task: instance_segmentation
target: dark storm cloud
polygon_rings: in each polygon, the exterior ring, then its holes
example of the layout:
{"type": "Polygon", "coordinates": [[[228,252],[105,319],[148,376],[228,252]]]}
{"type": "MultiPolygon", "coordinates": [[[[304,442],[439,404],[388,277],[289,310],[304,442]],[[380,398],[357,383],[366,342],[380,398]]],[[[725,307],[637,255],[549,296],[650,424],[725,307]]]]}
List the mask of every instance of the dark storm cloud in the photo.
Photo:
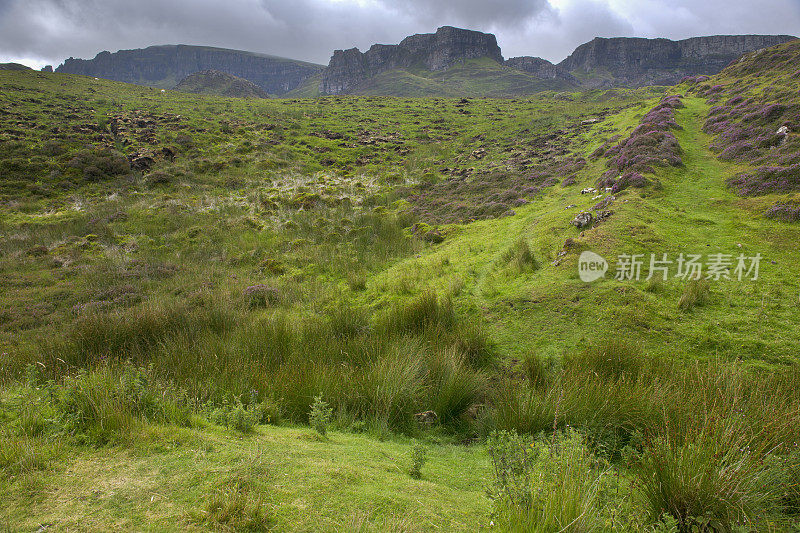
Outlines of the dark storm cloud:
{"type": "Polygon", "coordinates": [[[472,27],[518,26],[523,25],[529,20],[551,10],[548,0],[508,0],[497,2],[482,0],[380,0],[380,3],[389,8],[428,24],[439,25],[443,23],[453,24],[457,23],[472,27]]]}
{"type": "Polygon", "coordinates": [[[505,56],[536,55],[558,61],[578,45],[597,36],[660,36],[677,38],[718,33],[796,33],[800,23],[800,0],[703,0],[428,0],[215,0],[0,0],[0,61],[21,60],[30,64],[46,62],[57,64],[67,57],[93,57],[98,51],[176,43],[199,44],[244,49],[326,64],[333,49],[356,47],[363,49],[374,43],[396,43],[409,34],[434,31],[439,25],[454,25],[496,33],[505,56]]]}

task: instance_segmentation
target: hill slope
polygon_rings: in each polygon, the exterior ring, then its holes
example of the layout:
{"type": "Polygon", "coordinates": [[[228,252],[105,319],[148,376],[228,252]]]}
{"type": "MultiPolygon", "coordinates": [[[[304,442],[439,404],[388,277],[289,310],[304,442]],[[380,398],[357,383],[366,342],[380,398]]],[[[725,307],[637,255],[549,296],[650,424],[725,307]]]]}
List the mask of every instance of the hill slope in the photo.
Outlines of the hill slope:
{"type": "Polygon", "coordinates": [[[218,71],[212,70],[205,70],[186,77],[176,86],[175,90],[192,93],[230,97],[257,98],[268,98],[269,96],[264,90],[247,80],[218,71]]]}
{"type": "Polygon", "coordinates": [[[477,523],[505,530],[612,529],[623,531],[714,529],[789,530],[797,525],[797,430],[800,420],[797,322],[800,316],[796,242],[800,241],[798,159],[800,43],[792,42],[745,57],[715,77],[695,76],[674,87],[543,93],[531,98],[495,99],[334,96],[316,99],[244,100],[170,92],[77,76],[1,71],[0,136],[0,447],[0,522],[12,528],[118,524],[133,530],[153,523],[166,529],[474,530],[477,523]],[[587,251],[607,260],[606,275],[585,281],[587,251]]]}
{"type": "Polygon", "coordinates": [[[31,70],[29,67],[16,63],[0,63],[0,70],[16,70],[18,71],[31,70]]]}

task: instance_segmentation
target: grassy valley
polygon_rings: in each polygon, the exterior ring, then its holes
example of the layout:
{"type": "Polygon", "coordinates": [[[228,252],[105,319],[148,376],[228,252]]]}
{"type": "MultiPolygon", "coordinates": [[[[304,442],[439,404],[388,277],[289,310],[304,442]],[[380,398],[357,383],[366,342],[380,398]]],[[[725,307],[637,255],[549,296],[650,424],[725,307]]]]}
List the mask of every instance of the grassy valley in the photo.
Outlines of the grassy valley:
{"type": "MultiPolygon", "coordinates": [[[[489,58],[465,59],[443,71],[430,71],[422,66],[416,69],[393,69],[370,78],[357,85],[349,93],[356,95],[376,95],[406,97],[491,97],[495,98],[525,96],[547,91],[575,90],[575,86],[567,81],[558,79],[547,80],[516,69],[504,66],[489,58]]],[[[312,97],[319,96],[319,78],[311,78],[302,86],[292,92],[287,96],[302,97],[312,97]]]]}
{"type": "Polygon", "coordinates": [[[689,77],[675,87],[581,91],[548,85],[536,96],[505,98],[531,82],[526,74],[475,59],[439,73],[389,72],[368,80],[384,93],[390,85],[416,97],[352,96],[313,98],[315,81],[284,99],[227,98],[159,90],[74,75],[0,70],[0,528],[16,530],[299,531],[792,531],[800,522],[797,368],[800,281],[796,274],[800,186],[797,180],[800,46],[795,42],[747,56],[715,77],[689,77]],[[677,259],[729,260],[722,275],[676,276],[677,259]],[[581,254],[591,251],[609,261],[608,273],[590,284],[580,279],[581,254]],[[673,259],[667,277],[647,275],[652,257],[673,259]],[[625,276],[623,256],[642,258],[642,276],[625,276]],[[438,96],[446,84],[454,98],[438,96]]]}

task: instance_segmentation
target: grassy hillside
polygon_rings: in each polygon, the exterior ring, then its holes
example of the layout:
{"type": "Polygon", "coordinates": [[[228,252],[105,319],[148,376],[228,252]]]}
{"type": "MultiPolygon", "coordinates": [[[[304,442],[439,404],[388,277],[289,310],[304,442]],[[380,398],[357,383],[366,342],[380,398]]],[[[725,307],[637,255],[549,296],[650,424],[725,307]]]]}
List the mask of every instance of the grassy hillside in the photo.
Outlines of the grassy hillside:
{"type": "MultiPolygon", "coordinates": [[[[432,72],[424,68],[414,69],[398,69],[384,72],[366,80],[350,92],[355,95],[379,95],[403,97],[492,97],[497,98],[529,95],[547,91],[574,91],[577,87],[563,80],[543,80],[524,72],[501,65],[487,58],[465,60],[444,71],[432,72]]],[[[312,97],[318,95],[319,79],[310,79],[301,87],[289,93],[289,97],[312,97]]]]}
{"type": "Polygon", "coordinates": [[[181,81],[174,89],[183,92],[228,97],[253,98],[268,98],[269,96],[265,91],[247,80],[221,72],[212,70],[208,70],[192,74],[181,81]]]}
{"type": "MultiPolygon", "coordinates": [[[[0,393],[0,523],[12,530],[47,526],[57,529],[417,531],[495,529],[514,531],[783,531],[795,526],[800,508],[796,334],[800,284],[793,270],[797,239],[797,98],[792,89],[800,63],[800,47],[790,43],[740,62],[713,79],[691,78],[674,88],[544,93],[523,99],[348,97],[249,101],[159,91],[79,76],[0,71],[0,349],[3,359],[0,393]],[[579,277],[579,257],[590,250],[610,263],[605,277],[587,284],[579,277]],[[701,257],[703,279],[676,276],[680,255],[701,257]],[[622,258],[641,254],[642,277],[614,280],[622,258]],[[668,278],[647,277],[651,256],[672,259],[668,278]],[[736,274],[737,261],[760,255],[760,270],[736,274]],[[731,261],[718,277],[706,269],[714,256],[731,261]],[[580,229],[570,223],[583,213],[593,220],[580,229]]],[[[444,83],[481,93],[504,71],[478,79],[479,61],[427,78],[408,77],[414,92],[444,83]]]]}

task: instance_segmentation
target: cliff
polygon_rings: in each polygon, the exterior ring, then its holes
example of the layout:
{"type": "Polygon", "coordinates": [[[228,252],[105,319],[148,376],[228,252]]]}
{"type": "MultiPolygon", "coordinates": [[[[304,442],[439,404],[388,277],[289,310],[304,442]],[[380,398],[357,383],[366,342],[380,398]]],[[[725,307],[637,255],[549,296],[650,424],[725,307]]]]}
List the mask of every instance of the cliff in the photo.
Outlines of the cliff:
{"type": "Polygon", "coordinates": [[[577,79],[567,71],[560,67],[544,59],[537,57],[523,56],[509,59],[505,61],[505,65],[511,68],[532,74],[538,78],[545,79],[563,80],[568,82],[577,83],[577,79]]]}
{"type": "Polygon", "coordinates": [[[270,94],[283,94],[294,89],[322,70],[322,66],[309,63],[249,52],[217,48],[182,45],[167,45],[130,50],[122,50],[115,53],[102,52],[93,59],[87,60],[68,58],[55,72],[84,75],[161,88],[173,88],[186,77],[199,71],[216,70],[248,80],[270,94]]]}
{"type": "Polygon", "coordinates": [[[419,69],[435,72],[445,70],[466,59],[488,58],[502,64],[503,60],[495,35],[449,27],[441,27],[433,34],[419,34],[408,37],[397,45],[374,45],[364,54],[356,48],[335,51],[328,66],[323,73],[320,85],[320,94],[341,94],[349,92],[366,80],[387,71],[399,69],[419,69]]]}
{"type": "Polygon", "coordinates": [[[718,73],[732,61],[746,53],[780,44],[796,38],[791,36],[749,35],[692,37],[678,42],[667,39],[624,38],[597,38],[580,46],[567,58],[557,66],[581,79],[583,85],[589,87],[609,87],[620,86],[635,87],[649,85],[670,85],[678,82],[684,76],[703,74],[710,75],[718,73]]]}

